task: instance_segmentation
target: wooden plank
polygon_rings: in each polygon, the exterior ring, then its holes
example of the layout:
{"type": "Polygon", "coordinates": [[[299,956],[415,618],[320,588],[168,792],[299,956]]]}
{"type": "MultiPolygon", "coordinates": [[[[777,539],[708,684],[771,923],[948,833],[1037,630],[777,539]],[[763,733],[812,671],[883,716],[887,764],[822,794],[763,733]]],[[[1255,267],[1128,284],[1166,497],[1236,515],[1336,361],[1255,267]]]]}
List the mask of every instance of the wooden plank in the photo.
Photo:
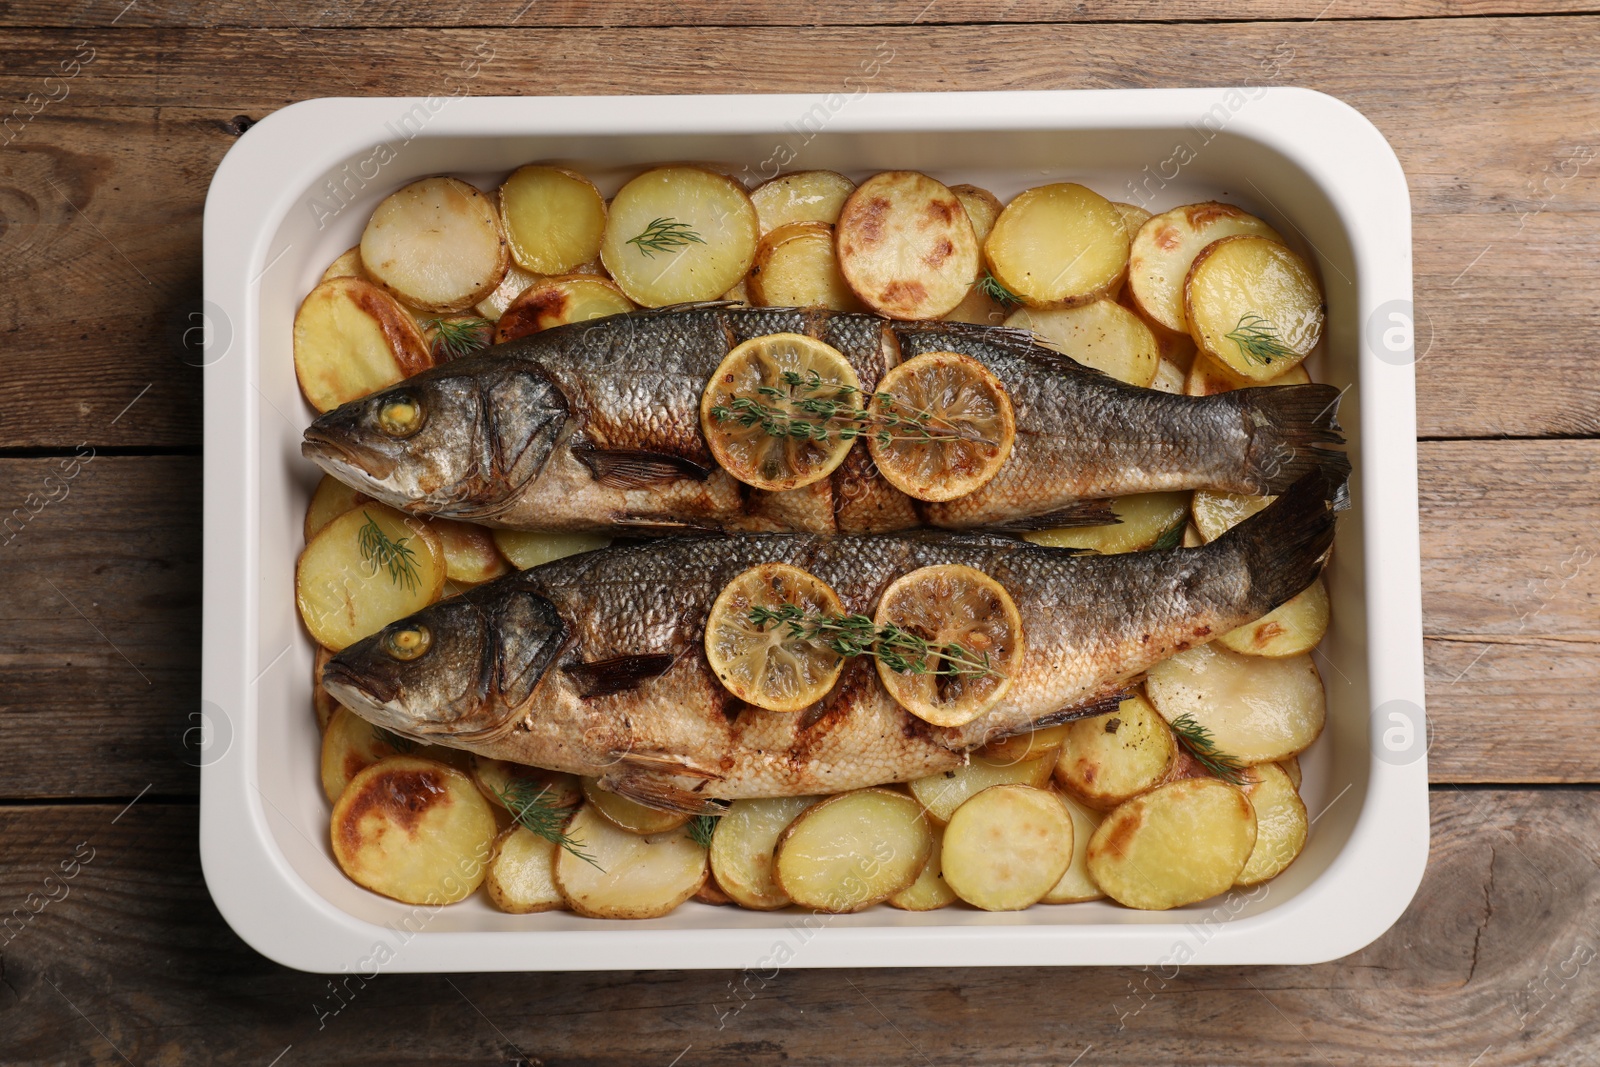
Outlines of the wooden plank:
{"type": "MultiPolygon", "coordinates": [[[[286,970],[253,953],[224,926],[203,886],[195,852],[196,808],[140,802],[112,823],[122,805],[0,809],[0,901],[31,909],[48,893],[57,896],[0,946],[4,1059],[12,1064],[202,1062],[381,1064],[438,1062],[794,1066],[840,1062],[924,1064],[1146,1064],[1206,1061],[1240,1065],[1582,1065],[1600,1060],[1600,987],[1594,979],[1595,926],[1600,920],[1600,796],[1587,790],[1443,790],[1434,790],[1430,865],[1416,900],[1388,935],[1342,961],[1310,967],[881,970],[712,972],[381,975],[370,981],[344,980],[341,1010],[325,977],[286,970]]],[[[1196,926],[1174,930],[1174,942],[1194,946],[1196,926]]]]}
{"type": "MultiPolygon", "coordinates": [[[[0,603],[0,797],[131,795],[147,785],[164,794],[191,793],[198,784],[179,741],[198,696],[200,499],[198,458],[93,458],[2,550],[10,553],[0,603]]],[[[1421,446],[1426,664],[1434,738],[1430,769],[1438,782],[1600,781],[1600,618],[1593,609],[1600,594],[1600,548],[1591,533],[1600,527],[1600,441],[1576,442],[1435,442],[1421,446]]],[[[33,493],[55,493],[60,460],[0,460],[0,524],[33,493]]]]}

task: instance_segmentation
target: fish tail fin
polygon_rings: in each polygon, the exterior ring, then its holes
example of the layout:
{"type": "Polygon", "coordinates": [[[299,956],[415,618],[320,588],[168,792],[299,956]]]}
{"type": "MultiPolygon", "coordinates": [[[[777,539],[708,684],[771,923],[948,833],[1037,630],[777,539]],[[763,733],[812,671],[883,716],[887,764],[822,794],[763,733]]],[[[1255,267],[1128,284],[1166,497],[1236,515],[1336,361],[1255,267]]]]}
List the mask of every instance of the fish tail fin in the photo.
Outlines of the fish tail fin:
{"type": "Polygon", "coordinates": [[[1279,606],[1310,586],[1320,573],[1333,543],[1336,522],[1334,498],[1338,488],[1322,470],[1312,470],[1282,492],[1272,504],[1221,535],[1213,545],[1227,545],[1242,553],[1249,574],[1250,586],[1244,607],[1256,617],[1279,606]]]}
{"type": "Polygon", "coordinates": [[[1344,443],[1336,417],[1343,391],[1321,383],[1288,386],[1241,389],[1218,395],[1237,407],[1250,441],[1244,463],[1243,480],[1249,492],[1266,495],[1282,493],[1311,471],[1322,471],[1332,487],[1332,502],[1337,511],[1349,506],[1347,482],[1352,467],[1347,453],[1330,447],[1344,443]]]}

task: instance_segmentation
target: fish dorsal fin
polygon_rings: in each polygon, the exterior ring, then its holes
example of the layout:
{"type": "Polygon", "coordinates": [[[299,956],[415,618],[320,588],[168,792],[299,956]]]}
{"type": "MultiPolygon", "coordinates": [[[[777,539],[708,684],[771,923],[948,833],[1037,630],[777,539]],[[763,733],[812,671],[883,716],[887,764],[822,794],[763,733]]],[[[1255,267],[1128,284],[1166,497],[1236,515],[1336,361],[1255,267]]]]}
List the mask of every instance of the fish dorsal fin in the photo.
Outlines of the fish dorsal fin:
{"type": "Polygon", "coordinates": [[[507,706],[516,707],[526,703],[563,641],[566,628],[552,604],[542,596],[528,591],[515,591],[508,595],[497,611],[491,632],[497,635],[498,658],[496,680],[501,699],[507,706]]]}
{"type": "Polygon", "coordinates": [[[600,660],[566,665],[563,670],[573,681],[579,695],[586,698],[609,695],[631,689],[668,671],[677,658],[669,653],[645,653],[618,656],[600,660]]]}
{"type": "Polygon", "coordinates": [[[606,449],[587,444],[573,446],[574,456],[589,469],[596,482],[611,488],[628,489],[643,489],[670,482],[688,479],[702,481],[710,475],[709,469],[679,456],[637,449],[606,449]]]}

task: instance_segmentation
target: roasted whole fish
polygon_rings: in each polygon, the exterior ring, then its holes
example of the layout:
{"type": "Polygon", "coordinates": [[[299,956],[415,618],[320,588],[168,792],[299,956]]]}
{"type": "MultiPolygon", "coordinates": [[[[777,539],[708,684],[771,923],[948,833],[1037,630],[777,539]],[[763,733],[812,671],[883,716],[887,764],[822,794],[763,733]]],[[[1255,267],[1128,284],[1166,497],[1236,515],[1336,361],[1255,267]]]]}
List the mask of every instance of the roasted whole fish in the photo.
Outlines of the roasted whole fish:
{"type": "Polygon", "coordinates": [[[605,788],[654,806],[695,812],[734,798],[825,793],[920,777],[961,765],[976,746],[1038,726],[1110,710],[1131,680],[1157,662],[1260,616],[1313,582],[1332,543],[1335,522],[1326,481],[1314,473],[1300,480],[1271,505],[1206,546],[1116,555],[1079,555],[997,535],[938,532],[832,537],[790,534],[665,539],[569,557],[494,581],[432,606],[336,654],[324,669],[323,684],[334,698],[373,723],[406,736],[515,762],[598,777],[605,788]],[[1022,617],[1025,653],[1001,703],[963,727],[936,728],[909,714],[889,697],[868,657],[852,660],[828,696],[802,713],[769,712],[742,704],[721,687],[703,651],[707,615],[721,588],[747,568],[769,561],[790,562],[816,575],[838,591],[847,611],[870,613],[887,584],[913,569],[940,563],[961,563],[988,573],[1009,591],[1022,617]]]}
{"type": "Polygon", "coordinates": [[[1189,398],[1127,385],[1042,347],[1023,331],[950,322],[898,323],[863,314],[718,305],[688,305],[561,326],[442,365],[321,416],[305,432],[302,452],[344,483],[405,511],[514,528],[569,531],[873,533],[927,525],[953,529],[1023,529],[1113,521],[1104,497],[1203,487],[1255,494],[1278,493],[1309,470],[1321,468],[1340,485],[1349,469],[1335,422],[1339,391],[1327,385],[1271,387],[1189,398]],[[783,332],[808,334],[842,351],[869,391],[890,367],[924,352],[957,351],[983,362],[1002,382],[1014,406],[1017,433],[1009,458],[990,482],[968,495],[942,503],[922,503],[897,491],[876,472],[865,445],[858,444],[830,479],[781,493],[751,489],[716,466],[700,428],[699,402],[710,377],[729,350],[746,339],[783,332]]]}

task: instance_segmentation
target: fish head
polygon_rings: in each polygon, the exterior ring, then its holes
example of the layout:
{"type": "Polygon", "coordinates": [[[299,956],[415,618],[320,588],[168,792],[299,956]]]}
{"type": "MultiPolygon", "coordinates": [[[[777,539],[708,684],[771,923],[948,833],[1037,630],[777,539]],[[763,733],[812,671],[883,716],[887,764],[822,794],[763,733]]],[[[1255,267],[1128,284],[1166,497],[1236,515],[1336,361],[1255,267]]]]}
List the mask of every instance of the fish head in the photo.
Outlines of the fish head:
{"type": "Polygon", "coordinates": [[[343,483],[401,510],[465,519],[489,519],[513,502],[518,492],[542,469],[566,420],[567,406],[563,395],[543,374],[513,361],[473,358],[446,364],[322,414],[304,433],[301,453],[343,483]]]}
{"type": "Polygon", "coordinates": [[[469,741],[490,739],[511,728],[566,639],[567,628],[551,602],[536,593],[509,585],[514,578],[443,600],[336,653],[324,667],[321,682],[334,699],[372,723],[413,738],[446,737],[469,741]]]}

